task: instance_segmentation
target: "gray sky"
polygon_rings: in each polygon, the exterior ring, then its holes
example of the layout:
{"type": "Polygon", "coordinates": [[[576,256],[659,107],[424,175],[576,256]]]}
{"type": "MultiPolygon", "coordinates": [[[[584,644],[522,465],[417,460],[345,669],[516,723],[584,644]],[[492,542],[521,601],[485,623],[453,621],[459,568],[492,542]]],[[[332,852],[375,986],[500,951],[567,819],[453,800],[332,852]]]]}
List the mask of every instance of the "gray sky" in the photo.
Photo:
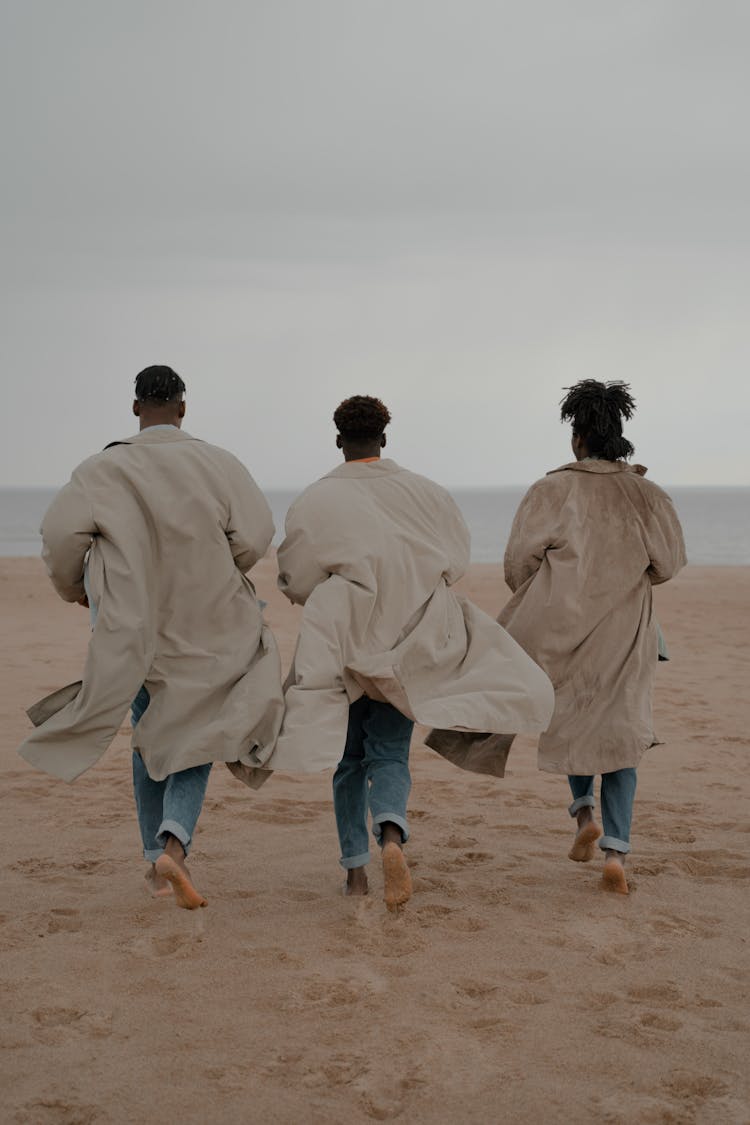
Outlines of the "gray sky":
{"type": "Polygon", "coordinates": [[[7,0],[0,16],[0,109],[3,137],[0,364],[5,410],[0,483],[60,484],[84,456],[137,428],[129,413],[134,374],[149,363],[171,363],[188,383],[188,431],[234,450],[265,487],[304,485],[337,462],[331,414],[340,399],[356,392],[382,396],[393,412],[389,450],[402,463],[452,485],[524,484],[568,459],[568,432],[556,415],[562,387],[586,377],[631,381],[640,409],[627,432],[654,479],[671,484],[750,484],[750,154],[748,146],[750,7],[742,0],[451,0],[7,0]]]}

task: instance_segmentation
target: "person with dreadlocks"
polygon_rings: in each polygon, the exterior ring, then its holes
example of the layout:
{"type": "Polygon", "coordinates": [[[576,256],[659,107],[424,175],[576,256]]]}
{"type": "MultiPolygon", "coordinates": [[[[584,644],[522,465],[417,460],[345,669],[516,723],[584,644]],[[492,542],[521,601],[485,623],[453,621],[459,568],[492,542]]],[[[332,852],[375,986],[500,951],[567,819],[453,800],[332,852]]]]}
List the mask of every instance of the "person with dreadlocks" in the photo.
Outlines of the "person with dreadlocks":
{"type": "Polygon", "coordinates": [[[192,437],[180,428],[185,412],[185,383],[170,367],[152,365],[136,376],[134,410],[141,431],[82,462],[52,503],[42,522],[43,557],[55,588],[64,600],[92,606],[93,628],[82,683],[70,685],[29,711],[38,726],[19,750],[29,763],[67,781],[72,781],[104,755],[132,702],[134,792],[150,891],[157,897],[173,893],[176,904],[189,910],[206,904],[194,886],[185,862],[201,809],[212,761],[226,762],[234,774],[251,784],[263,778],[255,769],[272,748],[281,725],[283,699],[279,658],[272,635],[264,625],[253,587],[246,574],[268,548],[274,531],[269,505],[243,465],[230,453],[192,437]]]}
{"type": "Polygon", "coordinates": [[[567,774],[573,799],[568,812],[578,823],[569,858],[584,863],[594,858],[596,840],[604,851],[603,887],[627,895],[625,858],[630,849],[630,830],[638,764],[644,751],[656,743],[652,717],[652,697],[659,637],[652,606],[652,586],[670,580],[686,563],[682,530],[670,497],[646,478],[644,466],[627,463],[635,449],[623,435],[622,422],[631,418],[636,406],[627,383],[584,380],[569,389],[561,404],[561,419],[572,423],[572,449],[576,460],[550,472],[528,490],[515,517],[505,555],[505,578],[513,594],[500,616],[501,624],[548,673],[556,689],[553,722],[539,740],[539,765],[542,770],[567,774]],[[601,774],[601,811],[605,835],[595,819],[594,777],[601,774]]]}
{"type": "Polygon", "coordinates": [[[492,733],[544,730],[551,716],[555,696],[548,678],[494,620],[450,590],[469,563],[469,533],[455,502],[445,489],[381,456],[391,415],[379,398],[357,395],[342,402],[333,415],[344,462],[310,487],[291,505],[286,522],[286,536],[278,551],[279,587],[291,601],[304,606],[297,649],[288,683],[285,718],[279,742],[266,766],[273,769],[313,771],[335,766],[332,795],[348,895],[366,895],[369,854],[367,816],[370,811],[373,835],[382,849],[385,905],[398,910],[411,896],[411,881],[403,847],[408,838],[409,746],[414,721],[448,731],[479,732],[448,752],[434,746],[459,766],[502,777],[507,745],[492,733]]]}

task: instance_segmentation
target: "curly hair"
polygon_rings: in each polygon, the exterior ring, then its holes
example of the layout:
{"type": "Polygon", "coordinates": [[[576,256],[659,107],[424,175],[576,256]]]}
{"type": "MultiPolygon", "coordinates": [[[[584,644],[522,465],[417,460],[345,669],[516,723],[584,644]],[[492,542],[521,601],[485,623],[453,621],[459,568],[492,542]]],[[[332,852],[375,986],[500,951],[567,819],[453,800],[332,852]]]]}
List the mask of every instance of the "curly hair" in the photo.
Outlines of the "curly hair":
{"type": "Polygon", "coordinates": [[[569,392],[561,402],[561,421],[572,421],[573,432],[585,440],[589,452],[607,460],[620,460],[629,458],[634,452],[634,446],[622,435],[622,419],[630,419],[633,415],[636,405],[628,384],[620,381],[603,382],[587,379],[565,389],[569,392]]]}
{"type": "Polygon", "coordinates": [[[354,442],[374,441],[382,435],[391,418],[390,412],[380,399],[369,396],[357,395],[343,401],[334,412],[333,420],[341,437],[354,442]]]}
{"type": "Polygon", "coordinates": [[[135,396],[139,402],[150,402],[156,405],[171,403],[179,400],[186,390],[184,382],[171,367],[162,365],[154,365],[146,368],[137,375],[135,381],[135,396]]]}

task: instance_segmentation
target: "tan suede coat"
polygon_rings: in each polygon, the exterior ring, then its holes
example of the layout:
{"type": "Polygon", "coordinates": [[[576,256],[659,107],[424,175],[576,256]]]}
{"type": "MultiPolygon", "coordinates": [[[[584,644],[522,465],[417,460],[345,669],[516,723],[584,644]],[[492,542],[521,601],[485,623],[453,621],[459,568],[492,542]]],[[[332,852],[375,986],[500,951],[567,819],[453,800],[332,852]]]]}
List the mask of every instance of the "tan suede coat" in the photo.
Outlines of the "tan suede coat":
{"type": "MultiPolygon", "coordinates": [[[[452,497],[438,485],[385,459],[369,463],[344,463],[306,490],[290,508],[286,523],[286,537],[278,552],[279,586],[292,601],[304,605],[299,640],[286,697],[286,715],[279,743],[267,765],[275,769],[314,771],[338,764],[345,747],[349,703],[364,694],[392,704],[405,715],[428,726],[486,732],[539,732],[547,726],[555,700],[548,678],[495,621],[449,588],[468,568],[470,534],[452,497]]],[[[470,761],[450,755],[455,764],[474,769],[470,761]]],[[[503,772],[488,765],[484,754],[481,772],[503,772]]]]}
{"type": "Polygon", "coordinates": [[[500,621],[549,675],[555,687],[555,710],[551,725],[539,740],[539,768],[553,772],[588,775],[636,766],[644,751],[655,743],[652,715],[652,692],[657,663],[657,633],[652,607],[652,585],[672,578],[686,562],[682,530],[671,500],[662,489],[645,479],[645,468],[617,461],[583,460],[556,469],[530,488],[516,513],[505,556],[505,579],[514,595],[501,612],[500,621]]]}
{"type": "Polygon", "coordinates": [[[43,520],[43,558],[60,597],[73,603],[83,595],[84,560],[89,549],[88,583],[98,611],[79,694],[29,735],[19,753],[33,765],[70,782],[97,761],[109,746],[142,683],[152,699],[132,738],[153,780],[210,761],[258,763],[270,752],[281,724],[283,708],[279,659],[274,639],[263,623],[253,588],[245,574],[266,551],[274,531],[269,505],[242,464],[228,452],[203,442],[177,428],[150,428],[82,462],[53,502],[43,520]]]}

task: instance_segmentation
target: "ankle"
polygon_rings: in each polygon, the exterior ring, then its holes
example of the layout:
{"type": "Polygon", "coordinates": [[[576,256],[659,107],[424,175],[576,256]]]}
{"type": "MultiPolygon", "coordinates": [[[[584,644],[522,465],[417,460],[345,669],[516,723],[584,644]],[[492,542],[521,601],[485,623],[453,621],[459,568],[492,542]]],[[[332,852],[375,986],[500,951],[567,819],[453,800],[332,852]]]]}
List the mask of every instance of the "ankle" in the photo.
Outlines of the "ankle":
{"type": "Polygon", "coordinates": [[[402,848],[403,840],[403,834],[401,828],[392,822],[384,822],[381,826],[382,835],[381,836],[381,847],[385,847],[388,843],[395,843],[402,848]]]}
{"type": "Polygon", "coordinates": [[[180,865],[184,864],[186,856],[186,852],[181,842],[173,835],[167,832],[166,837],[166,842],[164,846],[164,854],[168,856],[180,865]]]}

